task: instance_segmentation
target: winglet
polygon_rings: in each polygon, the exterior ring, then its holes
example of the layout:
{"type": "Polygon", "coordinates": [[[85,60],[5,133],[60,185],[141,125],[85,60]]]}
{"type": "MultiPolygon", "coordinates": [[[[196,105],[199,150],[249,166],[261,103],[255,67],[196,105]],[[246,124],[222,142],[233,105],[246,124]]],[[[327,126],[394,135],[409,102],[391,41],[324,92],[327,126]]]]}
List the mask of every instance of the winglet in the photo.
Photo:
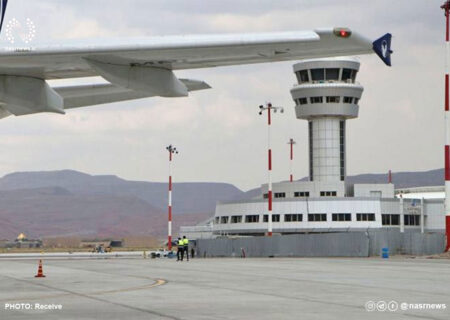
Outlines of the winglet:
{"type": "Polygon", "coordinates": [[[391,66],[391,55],[393,52],[391,49],[391,43],[392,35],[389,33],[385,34],[385,35],[373,42],[373,49],[374,51],[381,59],[386,65],[391,66]]]}
{"type": "Polygon", "coordinates": [[[1,32],[4,20],[4,17],[5,15],[8,2],[8,0],[0,0],[0,32],[1,32]]]}

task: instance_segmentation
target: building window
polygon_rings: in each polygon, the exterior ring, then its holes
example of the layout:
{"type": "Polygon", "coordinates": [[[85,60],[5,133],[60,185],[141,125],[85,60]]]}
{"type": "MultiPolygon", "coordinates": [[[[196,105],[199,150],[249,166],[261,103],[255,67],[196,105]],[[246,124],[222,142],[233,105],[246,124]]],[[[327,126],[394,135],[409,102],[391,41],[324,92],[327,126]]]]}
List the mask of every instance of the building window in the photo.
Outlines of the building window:
{"type": "Polygon", "coordinates": [[[308,214],[308,221],[311,222],[320,222],[327,221],[327,215],[325,214],[308,214]]]}
{"type": "Polygon", "coordinates": [[[351,221],[351,214],[349,213],[340,213],[336,214],[332,214],[332,221],[351,221]]]}
{"type": "Polygon", "coordinates": [[[215,223],[218,224],[219,224],[220,218],[221,217],[215,217],[215,223]]]}
{"type": "Polygon", "coordinates": [[[221,224],[227,224],[229,219],[229,217],[227,216],[222,216],[221,219],[221,224]]]}
{"type": "Polygon", "coordinates": [[[259,215],[247,215],[245,218],[245,222],[248,223],[258,223],[259,221],[259,215]]]}
{"type": "Polygon", "coordinates": [[[337,196],[337,192],[335,191],[321,191],[320,194],[321,197],[335,197],[337,196]]]}
{"type": "Polygon", "coordinates": [[[300,81],[303,82],[309,82],[309,77],[308,70],[303,70],[299,72],[300,77],[300,81]]]}
{"type": "Polygon", "coordinates": [[[348,104],[352,104],[353,102],[353,97],[344,97],[343,99],[343,103],[348,104]]]}
{"type": "Polygon", "coordinates": [[[345,174],[346,176],[345,167],[345,130],[345,121],[340,121],[340,177],[341,181],[345,181],[345,174]]]}
{"type": "Polygon", "coordinates": [[[358,104],[359,100],[358,98],[354,98],[354,104],[358,104]]]}
{"type": "Polygon", "coordinates": [[[321,81],[325,80],[324,71],[324,69],[311,69],[311,76],[313,81],[321,81]]]}
{"type": "Polygon", "coordinates": [[[263,199],[268,199],[268,193],[264,193],[266,194],[263,194],[263,199]]]}
{"type": "Polygon", "coordinates": [[[323,97],[321,96],[319,97],[311,97],[310,100],[311,104],[316,104],[323,103],[323,97]]]}
{"type": "Polygon", "coordinates": [[[326,80],[338,80],[339,78],[339,69],[337,68],[328,68],[330,69],[326,69],[326,80]]]}
{"type": "Polygon", "coordinates": [[[303,105],[307,104],[307,98],[300,98],[299,100],[298,98],[298,103],[299,105],[303,105]]]}
{"type": "Polygon", "coordinates": [[[310,181],[313,181],[313,139],[313,125],[312,121],[309,121],[308,123],[309,137],[309,177],[310,181]]]}
{"type": "Polygon", "coordinates": [[[278,193],[274,193],[274,197],[277,198],[286,198],[286,193],[284,192],[280,192],[278,193]]]}
{"type": "Polygon", "coordinates": [[[373,213],[358,213],[357,216],[357,221],[375,221],[375,214],[373,213]]]}
{"type": "Polygon", "coordinates": [[[284,222],[299,222],[303,221],[303,215],[301,214],[285,214],[284,217],[284,222]]]}
{"type": "MultiPolygon", "coordinates": [[[[278,214],[272,214],[272,222],[280,222],[280,215],[278,214]]],[[[263,222],[268,222],[268,216],[267,214],[263,216],[263,222]]]]}
{"type": "Polygon", "coordinates": [[[308,192],[294,192],[294,197],[309,197],[310,195],[310,193],[308,192]]]}
{"type": "Polygon", "coordinates": [[[340,97],[338,96],[327,96],[326,98],[326,102],[329,103],[339,103],[340,101],[340,97]]]}
{"type": "Polygon", "coordinates": [[[407,226],[420,226],[420,216],[418,215],[404,215],[404,225],[407,226]]]}
{"type": "Polygon", "coordinates": [[[342,81],[352,80],[353,78],[353,70],[351,69],[343,69],[342,74],[342,81]]]}
{"type": "Polygon", "coordinates": [[[231,223],[241,223],[242,221],[242,216],[231,216],[231,223]]]}
{"type": "Polygon", "coordinates": [[[382,214],[382,225],[393,226],[398,226],[400,223],[400,216],[397,214],[382,214]]]}

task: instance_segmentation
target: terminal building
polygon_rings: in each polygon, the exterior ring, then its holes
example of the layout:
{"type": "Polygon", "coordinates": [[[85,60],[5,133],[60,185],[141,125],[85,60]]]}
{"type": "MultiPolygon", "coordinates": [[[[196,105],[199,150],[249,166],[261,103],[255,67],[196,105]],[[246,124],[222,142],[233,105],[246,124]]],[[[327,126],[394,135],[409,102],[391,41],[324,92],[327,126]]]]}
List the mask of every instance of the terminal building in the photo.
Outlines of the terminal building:
{"type": "MultiPolygon", "coordinates": [[[[408,231],[427,232],[443,232],[445,228],[445,215],[443,198],[435,197],[428,198],[422,191],[421,197],[415,197],[411,190],[404,190],[405,194],[396,191],[393,183],[387,179],[385,184],[351,184],[346,181],[347,168],[346,147],[346,121],[358,118],[360,102],[364,89],[356,80],[360,65],[359,61],[349,58],[305,60],[293,66],[298,82],[291,90],[297,119],[308,121],[309,163],[309,181],[299,181],[274,183],[272,187],[273,193],[272,225],[274,234],[291,234],[298,233],[356,231],[385,228],[395,228],[402,232],[408,231]]],[[[268,228],[268,185],[262,185],[260,195],[252,199],[218,203],[214,217],[201,225],[192,227],[181,227],[180,233],[191,238],[209,238],[224,235],[265,235],[268,228]]]]}

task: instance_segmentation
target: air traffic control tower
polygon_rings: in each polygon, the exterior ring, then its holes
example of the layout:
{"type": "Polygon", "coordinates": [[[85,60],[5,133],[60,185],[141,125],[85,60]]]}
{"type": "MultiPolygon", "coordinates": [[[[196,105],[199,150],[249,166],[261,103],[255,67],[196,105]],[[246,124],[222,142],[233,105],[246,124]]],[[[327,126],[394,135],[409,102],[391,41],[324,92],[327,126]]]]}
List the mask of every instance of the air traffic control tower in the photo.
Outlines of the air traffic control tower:
{"type": "Polygon", "coordinates": [[[307,60],[294,65],[294,71],[299,82],[290,90],[296,105],[295,109],[297,118],[307,120],[309,129],[309,180],[316,182],[330,182],[345,181],[346,173],[346,120],[358,117],[359,106],[358,104],[364,88],[355,81],[360,64],[357,60],[346,58],[344,59],[333,59],[307,60]]]}

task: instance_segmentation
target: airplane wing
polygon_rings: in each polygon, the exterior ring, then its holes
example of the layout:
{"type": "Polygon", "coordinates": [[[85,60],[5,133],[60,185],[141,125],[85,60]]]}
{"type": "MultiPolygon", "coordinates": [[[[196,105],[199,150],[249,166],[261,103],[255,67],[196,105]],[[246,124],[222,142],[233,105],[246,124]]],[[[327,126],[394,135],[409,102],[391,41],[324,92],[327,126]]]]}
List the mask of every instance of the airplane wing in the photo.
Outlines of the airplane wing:
{"type": "Polygon", "coordinates": [[[348,37],[341,37],[337,31],[343,28],[308,31],[248,34],[173,36],[119,40],[114,45],[106,44],[81,44],[75,47],[62,45],[53,47],[20,48],[16,50],[0,50],[0,74],[9,75],[37,77],[43,79],[59,79],[94,76],[102,76],[102,72],[92,65],[89,61],[116,66],[129,66],[175,70],[201,68],[304,59],[309,58],[354,55],[372,53],[372,42],[354,32],[348,37]]]}
{"type": "Polygon", "coordinates": [[[142,39],[129,39],[112,42],[68,46],[64,45],[0,50],[0,118],[10,114],[23,115],[44,112],[65,113],[65,109],[154,96],[169,97],[186,97],[189,91],[207,89],[208,85],[200,81],[177,78],[174,71],[183,69],[206,68],[235,65],[294,60],[309,58],[355,55],[372,53],[375,48],[384,55],[390,55],[390,42],[382,41],[376,46],[369,40],[346,28],[336,28],[307,31],[252,34],[179,36],[158,37],[142,39]],[[67,88],[51,88],[45,80],[101,76],[110,83],[106,85],[74,86],[67,88]]]}

